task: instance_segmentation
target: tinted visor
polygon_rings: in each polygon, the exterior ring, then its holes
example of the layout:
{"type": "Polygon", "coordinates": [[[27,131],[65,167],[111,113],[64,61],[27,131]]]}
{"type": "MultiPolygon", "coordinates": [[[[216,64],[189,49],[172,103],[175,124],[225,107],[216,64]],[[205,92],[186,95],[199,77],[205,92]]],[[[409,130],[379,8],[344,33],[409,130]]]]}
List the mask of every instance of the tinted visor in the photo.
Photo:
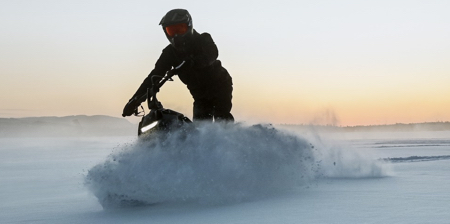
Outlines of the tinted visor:
{"type": "Polygon", "coordinates": [[[188,30],[188,25],[185,23],[178,23],[180,24],[176,24],[165,27],[165,30],[167,34],[171,37],[174,37],[176,35],[181,35],[185,34],[188,30]]]}

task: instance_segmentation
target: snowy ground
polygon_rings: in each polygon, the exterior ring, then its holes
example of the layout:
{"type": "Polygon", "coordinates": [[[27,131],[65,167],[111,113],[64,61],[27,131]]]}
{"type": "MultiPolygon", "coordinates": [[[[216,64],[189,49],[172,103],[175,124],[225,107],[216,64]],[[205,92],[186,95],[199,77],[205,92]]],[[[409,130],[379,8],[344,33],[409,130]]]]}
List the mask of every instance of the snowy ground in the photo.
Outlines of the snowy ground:
{"type": "Polygon", "coordinates": [[[239,140],[240,144],[222,142],[223,148],[215,148],[214,155],[198,149],[211,148],[220,137],[205,133],[206,143],[191,142],[188,148],[194,153],[207,154],[200,162],[186,154],[151,154],[142,150],[142,145],[137,144],[135,137],[67,138],[0,138],[0,223],[450,223],[450,132],[380,133],[366,133],[307,135],[296,141],[280,132],[270,133],[241,129],[225,132],[228,142],[239,140]],[[96,196],[103,194],[105,189],[119,191],[149,200],[168,200],[151,206],[112,209],[103,209],[96,196]],[[162,185],[158,182],[131,180],[127,186],[119,186],[123,177],[128,177],[133,171],[142,179],[147,175],[165,175],[171,178],[162,185]],[[185,188],[172,188],[175,197],[169,197],[166,184],[181,184],[185,188]],[[174,158],[189,165],[172,164],[178,171],[167,171],[172,168],[168,161],[174,158]],[[157,159],[165,169],[157,171],[148,170],[157,159]],[[237,156],[252,156],[239,162],[228,161],[237,156]],[[196,169],[195,164],[210,164],[206,171],[196,169]],[[293,147],[302,147],[301,153],[285,150],[293,147]],[[205,196],[200,193],[206,190],[208,194],[217,193],[220,197],[205,196]],[[215,175],[215,181],[208,190],[208,180],[215,175]],[[234,199],[221,204],[228,194],[234,199]],[[142,193],[147,189],[151,189],[156,195],[142,193]],[[291,161],[289,157],[302,160],[301,164],[291,161]],[[258,189],[253,190],[255,183],[265,185],[258,189]],[[278,182],[289,186],[285,188],[270,182],[278,182]],[[263,141],[255,147],[244,145],[263,141]],[[273,149],[278,144],[283,144],[284,149],[273,149]],[[303,176],[296,181],[286,181],[297,176],[303,176]],[[250,181],[252,173],[258,177],[250,181]],[[241,177],[230,176],[230,171],[241,177]],[[108,175],[107,180],[98,177],[108,175]],[[239,152],[229,154],[226,150],[239,152]],[[202,176],[197,179],[188,181],[197,176],[202,176]],[[283,164],[288,159],[289,166],[283,164]],[[241,184],[231,182],[241,180],[241,184]],[[261,154],[257,147],[266,153],[261,154]],[[308,148],[310,142],[314,147],[308,148]],[[264,175],[270,173],[277,175],[264,175]]]}

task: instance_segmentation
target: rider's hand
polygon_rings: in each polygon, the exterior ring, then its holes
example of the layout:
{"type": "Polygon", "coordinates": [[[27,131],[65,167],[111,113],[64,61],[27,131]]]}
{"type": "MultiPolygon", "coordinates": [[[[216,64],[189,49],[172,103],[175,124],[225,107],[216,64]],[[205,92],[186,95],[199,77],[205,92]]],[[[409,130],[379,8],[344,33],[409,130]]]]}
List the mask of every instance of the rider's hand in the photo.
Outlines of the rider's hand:
{"type": "Polygon", "coordinates": [[[130,116],[137,110],[136,99],[134,98],[130,99],[129,101],[125,106],[123,110],[122,116],[124,117],[129,116],[130,116]]]}
{"type": "Polygon", "coordinates": [[[187,57],[183,59],[184,63],[177,69],[176,70],[175,72],[182,71],[190,70],[190,69],[194,68],[195,64],[194,55],[193,57],[192,55],[187,57]]]}
{"type": "Polygon", "coordinates": [[[151,97],[152,96],[160,91],[160,90],[161,89],[156,86],[153,88],[148,89],[148,95],[149,93],[151,97]]]}

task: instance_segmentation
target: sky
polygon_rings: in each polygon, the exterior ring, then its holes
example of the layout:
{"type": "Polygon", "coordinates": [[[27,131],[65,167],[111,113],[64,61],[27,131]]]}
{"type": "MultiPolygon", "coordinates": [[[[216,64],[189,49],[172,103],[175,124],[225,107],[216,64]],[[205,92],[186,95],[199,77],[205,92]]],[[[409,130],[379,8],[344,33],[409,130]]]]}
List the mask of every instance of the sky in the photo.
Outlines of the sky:
{"type": "MultiPolygon", "coordinates": [[[[330,124],[339,126],[450,121],[450,26],[450,1],[442,0],[419,1],[415,0],[367,1],[238,1],[234,0],[222,1],[174,1],[50,0],[0,0],[0,117],[63,116],[79,114],[121,116],[123,107],[152,69],[162,50],[169,43],[158,23],[166,12],[174,8],[185,8],[191,13],[196,31],[210,33],[219,49],[219,59],[232,76],[234,84],[232,112],[238,122],[257,122],[283,124],[330,124]]],[[[178,78],[162,87],[159,98],[164,106],[192,116],[192,97],[178,78]]]]}

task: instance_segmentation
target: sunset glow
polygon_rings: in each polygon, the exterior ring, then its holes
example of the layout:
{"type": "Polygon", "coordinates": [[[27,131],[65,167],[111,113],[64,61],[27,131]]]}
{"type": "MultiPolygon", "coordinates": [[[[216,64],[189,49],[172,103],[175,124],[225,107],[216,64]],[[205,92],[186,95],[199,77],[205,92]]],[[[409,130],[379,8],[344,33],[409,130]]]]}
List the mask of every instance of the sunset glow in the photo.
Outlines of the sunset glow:
{"type": "MultiPolygon", "coordinates": [[[[2,32],[0,39],[0,103],[0,117],[61,116],[82,114],[91,115],[101,114],[119,117],[125,104],[152,69],[162,50],[169,43],[157,22],[171,8],[187,8],[193,16],[194,26],[197,32],[210,32],[219,49],[219,58],[233,77],[234,87],[232,112],[238,122],[252,122],[302,124],[314,123],[346,126],[357,125],[450,121],[450,24],[450,1],[320,1],[279,1],[271,3],[248,3],[240,1],[199,1],[189,4],[184,1],[158,2],[146,1],[120,2],[102,1],[67,1],[46,0],[42,1],[3,1],[0,5],[0,25],[2,32]]],[[[177,79],[162,89],[160,99],[165,106],[192,116],[192,98],[184,85],[177,79]]]]}

